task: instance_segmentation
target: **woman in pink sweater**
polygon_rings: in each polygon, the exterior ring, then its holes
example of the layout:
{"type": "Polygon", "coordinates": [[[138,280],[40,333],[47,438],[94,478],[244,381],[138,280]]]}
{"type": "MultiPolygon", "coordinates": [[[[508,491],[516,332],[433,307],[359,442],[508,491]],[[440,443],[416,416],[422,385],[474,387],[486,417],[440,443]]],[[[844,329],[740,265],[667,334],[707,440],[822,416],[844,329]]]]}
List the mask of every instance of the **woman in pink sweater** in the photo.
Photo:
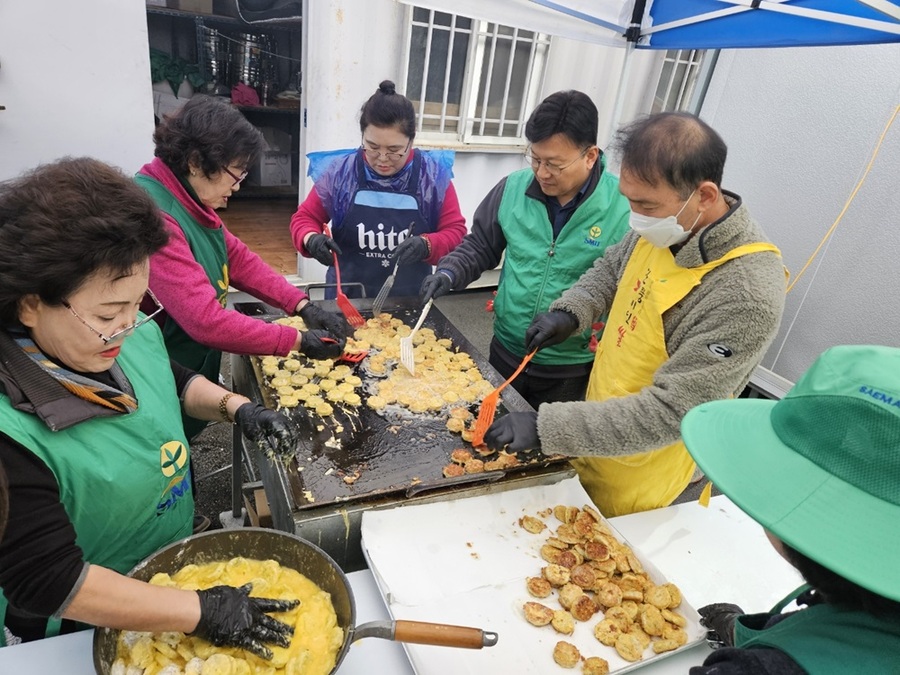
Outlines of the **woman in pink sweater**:
{"type": "MultiPolygon", "coordinates": [[[[204,96],[194,96],[176,113],[166,117],[154,133],[156,159],[140,169],[135,181],[149,193],[164,214],[170,242],[151,258],[150,287],[166,309],[160,320],[169,354],[174,360],[217,381],[222,353],[287,355],[293,349],[315,358],[339,357],[350,329],[342,317],[313,305],[304,292],[292,286],[225,227],[215,210],[226,206],[230,196],[239,189],[247,169],[262,149],[261,133],[225,100],[204,96]],[[290,314],[300,314],[310,330],[302,332],[289,326],[266,322],[225,308],[230,285],[290,314]]],[[[185,419],[189,439],[201,430],[205,422],[185,419]]]]}

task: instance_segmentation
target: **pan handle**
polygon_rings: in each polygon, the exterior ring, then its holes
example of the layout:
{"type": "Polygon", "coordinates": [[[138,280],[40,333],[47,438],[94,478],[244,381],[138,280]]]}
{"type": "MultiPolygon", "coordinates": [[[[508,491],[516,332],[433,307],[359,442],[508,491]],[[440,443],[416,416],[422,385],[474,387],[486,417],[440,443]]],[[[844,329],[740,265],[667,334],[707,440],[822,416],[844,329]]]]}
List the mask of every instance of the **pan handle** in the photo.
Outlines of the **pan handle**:
{"type": "Polygon", "coordinates": [[[497,645],[498,634],[476,628],[434,623],[398,620],[399,621],[377,621],[365,623],[356,627],[353,632],[353,641],[366,637],[375,637],[402,642],[441,646],[477,649],[497,645]]]}

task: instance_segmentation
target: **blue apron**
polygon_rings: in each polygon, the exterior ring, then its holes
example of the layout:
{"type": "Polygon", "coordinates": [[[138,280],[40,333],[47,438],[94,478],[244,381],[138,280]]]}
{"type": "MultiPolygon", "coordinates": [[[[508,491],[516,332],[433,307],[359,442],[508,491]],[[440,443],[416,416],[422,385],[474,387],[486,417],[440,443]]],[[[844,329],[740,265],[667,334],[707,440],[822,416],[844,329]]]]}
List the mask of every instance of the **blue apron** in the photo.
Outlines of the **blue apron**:
{"type": "MultiPolygon", "coordinates": [[[[333,228],[333,237],[342,250],[339,260],[342,282],[364,283],[367,297],[374,298],[393,269],[392,255],[395,248],[408,236],[411,223],[415,223],[414,235],[433,232],[435,228],[422,213],[416,197],[421,170],[422,157],[417,152],[409,168],[411,172],[406,191],[398,192],[387,189],[380,190],[369,187],[365,164],[361,157],[356,157],[358,189],[353,201],[342,222],[333,228]]],[[[433,269],[428,263],[420,262],[400,265],[391,292],[392,296],[417,295],[422,281],[433,269]]],[[[326,282],[336,283],[334,267],[328,267],[326,282]]],[[[351,297],[359,297],[358,288],[351,287],[343,290],[351,297]]],[[[325,298],[335,298],[335,290],[330,288],[326,290],[325,298]]]]}

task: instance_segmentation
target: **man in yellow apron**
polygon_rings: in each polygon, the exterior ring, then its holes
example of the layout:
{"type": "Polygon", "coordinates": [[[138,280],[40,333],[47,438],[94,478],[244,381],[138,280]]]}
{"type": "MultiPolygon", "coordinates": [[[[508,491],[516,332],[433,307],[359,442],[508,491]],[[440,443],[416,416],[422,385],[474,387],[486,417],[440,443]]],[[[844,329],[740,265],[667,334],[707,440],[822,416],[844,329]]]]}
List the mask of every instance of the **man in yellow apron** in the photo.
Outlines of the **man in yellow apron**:
{"type": "Polygon", "coordinates": [[[751,218],[740,197],[720,188],[727,148],[719,135],[697,117],[684,113],[665,113],[642,119],[620,132],[617,140],[622,156],[620,190],[631,205],[630,232],[542,314],[536,317],[526,333],[526,352],[558,343],[608,311],[609,317],[596,354],[585,402],[543,403],[537,413],[513,413],[497,420],[485,436],[490,448],[509,446],[510,451],[539,447],[544,453],[570,455],[584,486],[604,515],[611,516],[667,506],[685,489],[696,467],[680,439],[679,424],[686,411],[703,402],[731,397],[741,392],[777,331],[784,305],[785,279],[780,253],[751,218]]]}

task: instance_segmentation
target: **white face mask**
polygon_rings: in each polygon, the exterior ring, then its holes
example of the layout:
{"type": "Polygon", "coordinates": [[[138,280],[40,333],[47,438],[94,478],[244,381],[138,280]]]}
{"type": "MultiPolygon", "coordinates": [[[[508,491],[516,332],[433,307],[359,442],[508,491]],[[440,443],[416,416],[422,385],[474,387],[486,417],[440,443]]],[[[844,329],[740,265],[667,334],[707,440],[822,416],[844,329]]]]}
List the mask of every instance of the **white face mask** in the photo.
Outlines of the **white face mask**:
{"type": "Polygon", "coordinates": [[[647,216],[631,211],[629,222],[631,228],[653,245],[660,248],[667,247],[683,242],[689,237],[693,228],[699,220],[701,214],[698,215],[690,229],[686,230],[678,223],[677,219],[695,192],[692,192],[677,214],[661,218],[647,216]]]}

